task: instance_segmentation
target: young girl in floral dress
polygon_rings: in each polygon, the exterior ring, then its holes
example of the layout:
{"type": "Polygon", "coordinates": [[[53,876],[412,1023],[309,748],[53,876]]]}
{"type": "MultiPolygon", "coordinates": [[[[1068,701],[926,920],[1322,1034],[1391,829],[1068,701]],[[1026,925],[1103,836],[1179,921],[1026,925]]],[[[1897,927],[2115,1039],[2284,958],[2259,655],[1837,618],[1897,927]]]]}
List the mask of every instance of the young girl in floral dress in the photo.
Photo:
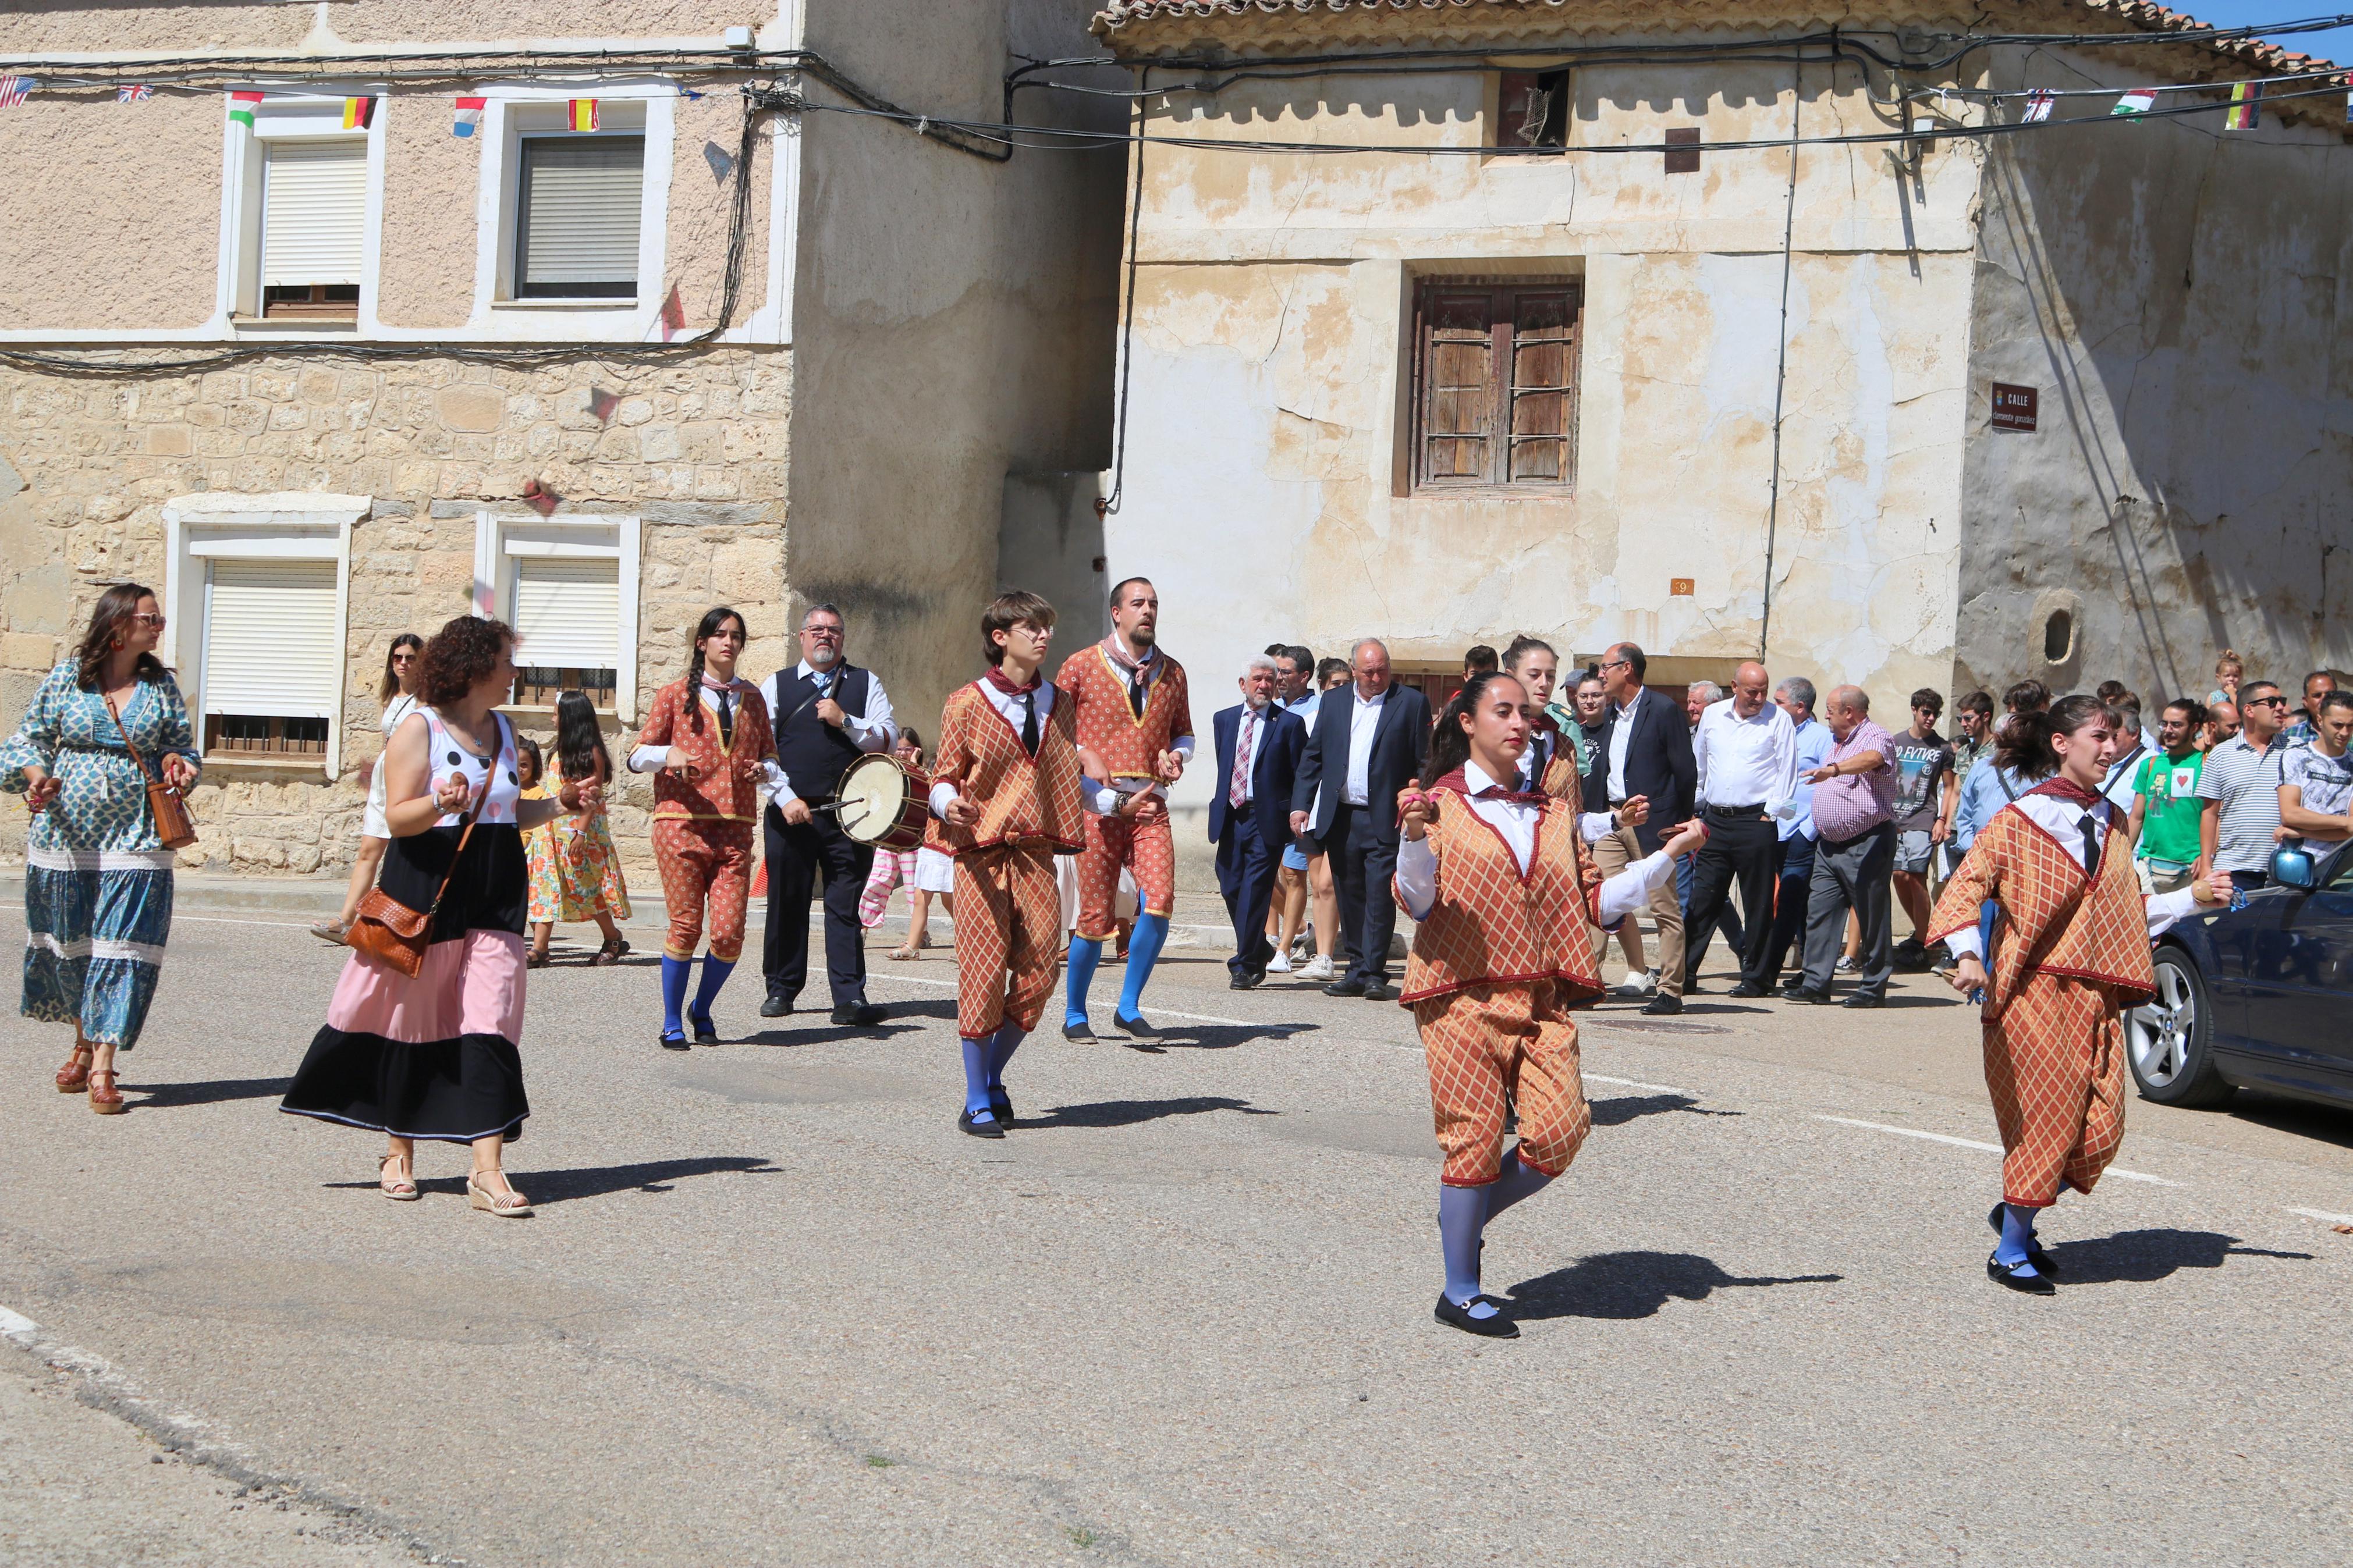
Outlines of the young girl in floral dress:
{"type": "MultiPolygon", "coordinates": [[[[615,964],[630,950],[617,923],[631,918],[631,905],[604,810],[554,819],[532,836],[529,917],[533,925],[533,964],[545,964],[554,923],[596,921],[606,940],[590,963],[596,967],[615,964]]],[[[548,788],[559,791],[566,781],[610,787],[611,762],[589,700],[578,691],[565,691],[559,699],[548,788]]]]}

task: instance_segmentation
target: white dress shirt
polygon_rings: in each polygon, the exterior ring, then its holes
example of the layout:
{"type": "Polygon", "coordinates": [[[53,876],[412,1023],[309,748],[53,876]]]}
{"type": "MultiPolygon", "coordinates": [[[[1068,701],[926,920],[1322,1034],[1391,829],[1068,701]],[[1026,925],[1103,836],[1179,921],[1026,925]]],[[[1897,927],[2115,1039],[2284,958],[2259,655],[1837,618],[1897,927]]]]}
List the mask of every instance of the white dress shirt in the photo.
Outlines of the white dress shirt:
{"type": "MultiPolygon", "coordinates": [[[[760,760],[761,788],[770,803],[781,807],[797,797],[776,760],[772,757],[760,760]]],[[[632,773],[648,773],[661,771],[667,764],[670,747],[640,744],[632,750],[626,760],[626,768],[632,773]]],[[[701,693],[703,709],[715,724],[720,717],[719,692],[729,693],[739,705],[742,696],[754,689],[739,678],[724,687],[716,686],[706,677],[701,693]]],[[[734,723],[734,714],[731,711],[728,723],[734,723]]]]}
{"type": "Polygon", "coordinates": [[[1796,729],[1785,711],[1768,701],[1745,720],[1736,713],[1734,699],[1725,699],[1705,708],[1694,738],[1699,805],[1762,805],[1768,816],[1793,816],[1797,773],[1796,729]]]}
{"type": "MultiPolygon", "coordinates": [[[[1603,881],[1597,899],[1600,926],[1613,929],[1630,913],[1644,906],[1654,890],[1672,874],[1673,858],[1662,848],[1603,881]]],[[[1427,837],[1400,841],[1395,883],[1409,915],[1418,921],[1427,919],[1436,899],[1438,858],[1427,837]]],[[[1525,875],[1535,853],[1536,825],[1543,809],[1540,805],[1500,798],[1471,799],[1469,807],[1500,834],[1525,875]]],[[[1615,825],[1609,814],[1579,814],[1580,837],[1592,843],[1615,825]]],[[[1474,796],[1497,783],[1474,759],[1463,764],[1467,793],[1474,796]]]]}
{"type": "MultiPolygon", "coordinates": [[[[889,751],[898,733],[892,707],[879,676],[868,669],[867,697],[862,713],[849,713],[845,710],[843,730],[862,752],[889,751]]],[[[783,709],[782,690],[786,672],[779,670],[761,683],[760,689],[768,709],[773,727],[779,730],[789,716],[783,709]]],[[[805,658],[794,671],[805,680],[818,674],[805,658]]],[[[784,793],[776,797],[778,806],[797,796],[787,783],[784,793]]],[[[832,673],[837,680],[841,668],[838,663],[832,673]]],[[[824,694],[830,696],[831,686],[828,682],[824,694]]]]}
{"type": "MultiPolygon", "coordinates": [[[[1004,718],[1018,737],[1021,733],[1026,714],[1023,694],[1006,692],[986,678],[972,683],[1004,718]]],[[[1041,745],[1048,720],[1059,692],[1053,683],[1041,679],[1033,693],[1041,745]]],[[[929,797],[934,814],[944,818],[947,805],[961,797],[952,783],[943,782],[934,784],[929,797]]]]}
{"type": "Polygon", "coordinates": [[[1348,765],[1345,784],[1344,803],[1356,807],[1368,805],[1368,768],[1373,742],[1389,688],[1368,699],[1352,686],[1348,765]]]}
{"type": "MultiPolygon", "coordinates": [[[[2023,794],[2002,809],[2019,811],[2045,831],[2081,866],[2084,856],[2083,819],[2089,814],[2101,855],[2129,851],[2129,845],[2110,843],[2116,815],[2113,804],[2105,799],[2089,808],[2052,795],[2023,794]]],[[[2194,886],[2144,898],[2148,933],[2152,939],[2199,910],[2194,886]]],[[[1943,939],[1953,958],[1984,957],[1978,924],[1974,923],[1943,939]]]]}
{"type": "Polygon", "coordinates": [[[1610,805],[1621,804],[1629,797],[1625,779],[1625,763],[1635,715],[1641,693],[1639,689],[1626,704],[1614,708],[1609,747],[1607,795],[1610,805]]]}

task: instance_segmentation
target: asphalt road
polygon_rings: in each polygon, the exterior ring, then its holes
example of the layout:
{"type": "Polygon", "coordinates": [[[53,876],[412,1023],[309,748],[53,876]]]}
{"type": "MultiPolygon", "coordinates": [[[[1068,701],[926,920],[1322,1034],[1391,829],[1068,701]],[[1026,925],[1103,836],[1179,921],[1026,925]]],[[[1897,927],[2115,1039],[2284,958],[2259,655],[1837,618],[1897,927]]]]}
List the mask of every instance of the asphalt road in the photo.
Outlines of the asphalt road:
{"type": "Polygon", "coordinates": [[[464,1206],[462,1150],[427,1149],[421,1204],[374,1196],[375,1137],[276,1114],[274,1100],[321,1016],[340,958],[291,926],[183,918],[147,1041],[125,1063],[131,1113],[103,1121],[49,1087],[64,1031],[0,1020],[0,1560],[49,1564],[150,1563],[1443,1564],[1569,1559],[1671,1563],[2029,1559],[2080,1563],[2343,1562],[2353,1500],[2352,1290],[2353,1117],[2250,1100],[2230,1114],[2168,1112],[2136,1100],[2119,1171],[2044,1225],[2067,1281],[2052,1301],[2013,1297],[1983,1277],[1998,1170],[1970,1011],[1921,978],[1874,1016],[1698,996],[1683,1018],[1652,1021],[1613,1003],[1584,1016],[1596,1131],[1568,1176],[1490,1232],[1487,1285],[1519,1304],[1521,1341],[1480,1342],[1434,1323],[1436,1157],[1420,1058],[1403,1011],[1281,985],[1232,994],[1216,956],[1179,951],[1149,997],[1170,1037],[1160,1053],[1035,1037],[1010,1075],[1023,1124],[1002,1143],[960,1136],[950,962],[873,965],[891,1023],[857,1037],[808,1015],[763,1028],[747,973],[720,1007],[733,1043],[681,1056],[657,1050],[651,965],[534,973],[523,1059],[535,1113],[508,1163],[540,1213],[503,1222],[464,1206]]]}

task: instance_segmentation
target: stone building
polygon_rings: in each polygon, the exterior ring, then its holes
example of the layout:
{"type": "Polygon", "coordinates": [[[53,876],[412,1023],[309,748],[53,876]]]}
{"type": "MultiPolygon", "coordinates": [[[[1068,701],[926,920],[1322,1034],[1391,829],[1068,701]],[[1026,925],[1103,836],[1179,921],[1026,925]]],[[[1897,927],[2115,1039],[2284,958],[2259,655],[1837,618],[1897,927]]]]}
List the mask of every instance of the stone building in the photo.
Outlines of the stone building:
{"type": "Polygon", "coordinates": [[[1123,444],[1103,545],[1113,574],[1149,574],[1162,590],[1164,638],[1222,699],[1243,657],[1281,637],[1330,655],[1371,634],[1434,683],[1469,645],[1533,631],[1577,657],[1631,637],[1678,683],[1759,654],[1779,673],[1862,683],[1896,713],[1913,688],[1966,690],[2037,675],[2063,690],[2117,675],[2147,694],[2204,693],[2214,652],[2232,644],[2266,673],[2353,664],[2348,394],[2353,361],[2336,314],[2353,282],[2344,79],[2269,45],[2173,37],[2197,25],[2154,5],[2093,0],[1791,9],[1775,0],[1636,5],[1605,0],[1121,0],[1094,24],[1141,93],[1124,326],[1123,444]],[[2037,395],[2031,432],[1995,426],[1995,384],[2037,395]],[[2232,82],[2272,79],[2253,128],[2225,130],[2232,82]],[[2149,116],[2113,115],[2126,88],[2164,86],[2149,116]],[[2031,122],[2032,89],[2062,89],[2048,122],[2031,122]]]}
{"type": "MultiPolygon", "coordinates": [[[[970,674],[976,606],[995,583],[1007,496],[1051,498],[1108,458],[1119,153],[1005,153],[1003,142],[888,116],[901,103],[947,120],[998,121],[1013,63],[1089,50],[1083,0],[778,0],[765,15],[710,0],[289,5],[250,0],[188,9],[104,5],[19,12],[0,31],[0,74],[33,79],[24,101],[0,109],[0,723],[12,725],[108,582],[142,580],[168,599],[167,651],[202,726],[208,773],[194,802],[203,843],[183,863],[311,871],[349,863],[389,637],[472,610],[517,621],[528,670],[514,711],[531,731],[564,686],[590,691],[617,742],[687,659],[686,631],[715,602],[746,613],[754,677],[798,657],[788,631],[810,602],[842,605],[856,660],[880,669],[907,720],[929,731],[946,689],[970,674]]],[[[641,852],[648,794],[631,779],[614,819],[626,853],[641,852]]],[[[22,815],[0,817],[0,851],[21,846],[22,815]]]]}

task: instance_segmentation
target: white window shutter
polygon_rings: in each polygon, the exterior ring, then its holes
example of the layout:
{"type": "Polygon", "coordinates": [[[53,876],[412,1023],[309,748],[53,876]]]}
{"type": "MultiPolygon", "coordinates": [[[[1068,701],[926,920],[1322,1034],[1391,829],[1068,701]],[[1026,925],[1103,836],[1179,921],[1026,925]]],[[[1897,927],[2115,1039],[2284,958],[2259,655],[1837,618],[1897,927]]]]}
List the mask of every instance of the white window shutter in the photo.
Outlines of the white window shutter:
{"type": "Polygon", "coordinates": [[[522,144],[522,171],[516,278],[520,291],[559,291],[566,285],[637,283],[645,151],[643,136],[567,135],[526,138],[522,144]]]}
{"type": "Polygon", "coordinates": [[[266,286],[317,284],[356,284],[361,281],[366,189],[366,142],[361,137],[317,142],[280,142],[268,144],[264,172],[261,282],[266,286]]]}
{"type": "Polygon", "coordinates": [[[613,669],[619,665],[620,589],[617,560],[610,557],[522,556],[514,558],[513,623],[517,637],[515,661],[520,667],[613,669]]]}
{"type": "Polygon", "coordinates": [[[203,673],[204,708],[206,714],[332,719],[337,711],[342,662],[336,623],[336,563],[331,560],[216,560],[211,562],[203,673]]]}

